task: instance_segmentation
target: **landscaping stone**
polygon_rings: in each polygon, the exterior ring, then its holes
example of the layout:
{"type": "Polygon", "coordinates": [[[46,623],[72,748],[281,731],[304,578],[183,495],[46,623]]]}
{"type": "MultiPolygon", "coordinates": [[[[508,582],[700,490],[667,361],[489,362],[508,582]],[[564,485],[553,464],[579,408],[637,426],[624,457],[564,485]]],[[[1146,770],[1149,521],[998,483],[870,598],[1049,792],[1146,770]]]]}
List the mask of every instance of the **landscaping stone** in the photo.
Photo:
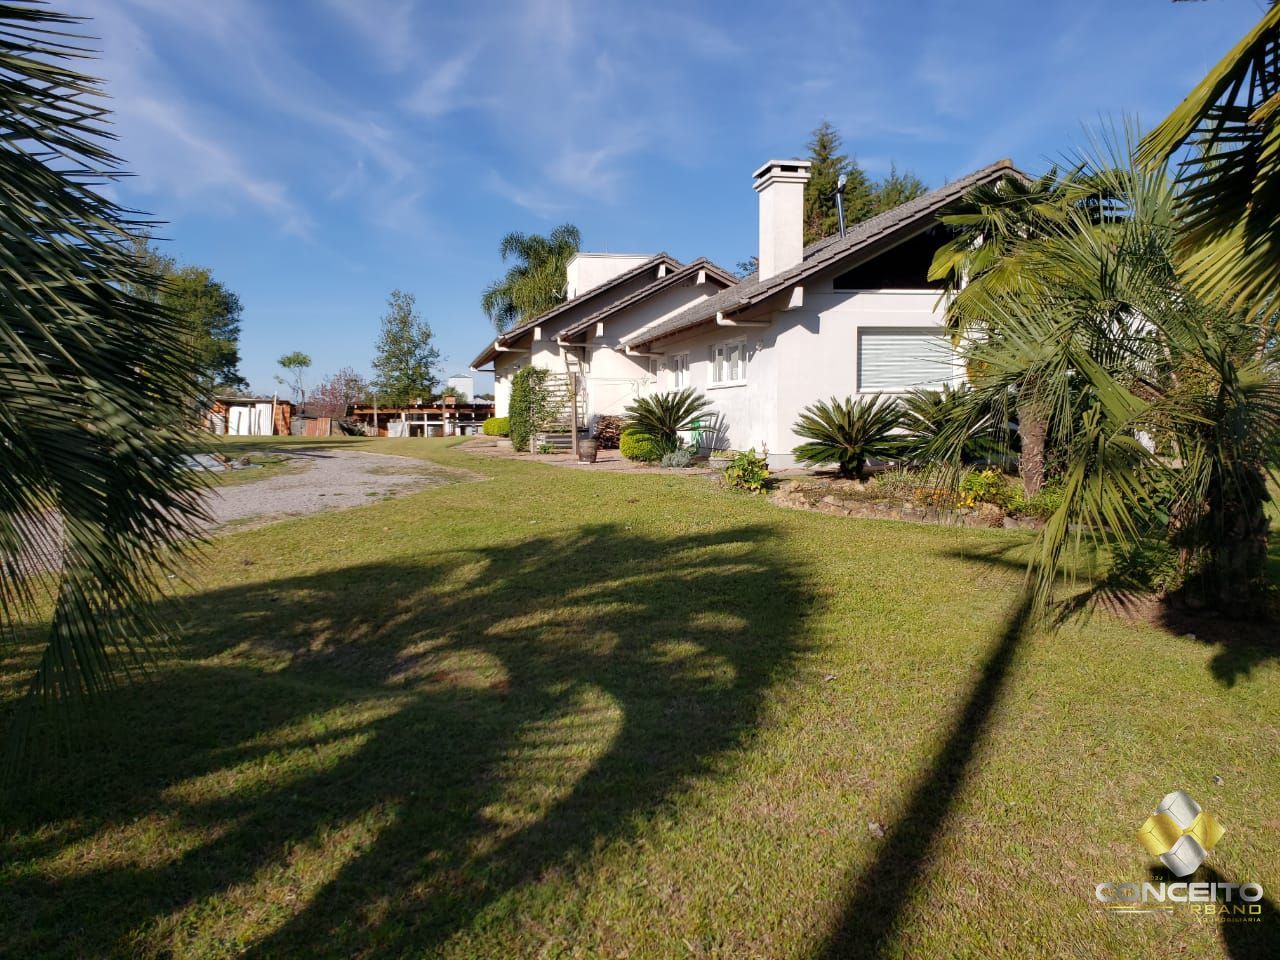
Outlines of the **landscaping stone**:
{"type": "Polygon", "coordinates": [[[782,507],[815,511],[833,515],[877,519],[888,519],[979,528],[1039,529],[1041,522],[1028,518],[1006,516],[1002,509],[992,504],[984,503],[951,509],[899,498],[877,498],[874,484],[852,479],[820,477],[789,478],[780,482],[770,495],[772,502],[782,507]]]}

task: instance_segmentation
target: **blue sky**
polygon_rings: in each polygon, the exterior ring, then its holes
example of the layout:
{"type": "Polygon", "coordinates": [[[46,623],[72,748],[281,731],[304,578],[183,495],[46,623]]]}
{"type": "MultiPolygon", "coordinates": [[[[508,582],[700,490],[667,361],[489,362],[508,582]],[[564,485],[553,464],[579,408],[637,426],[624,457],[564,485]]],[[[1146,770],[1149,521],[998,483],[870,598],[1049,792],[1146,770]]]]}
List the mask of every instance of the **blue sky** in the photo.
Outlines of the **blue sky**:
{"type": "Polygon", "coordinates": [[[729,268],[754,251],[756,226],[750,172],[769,157],[801,155],[810,129],[827,117],[844,133],[847,150],[875,175],[895,161],[935,185],[1006,155],[1033,173],[1083,140],[1083,125],[1131,113],[1150,123],[1160,119],[1262,14],[1261,0],[1020,2],[615,3],[610,0],[471,0],[459,3],[395,0],[72,0],[70,9],[91,15],[115,109],[120,152],[136,175],[116,189],[120,198],[164,220],[167,253],[211,269],[243,299],[242,370],[258,391],[273,391],[276,357],[299,348],[314,357],[311,381],[346,364],[368,371],[386,296],[395,287],[415,293],[447,359],[445,374],[462,370],[493,333],[477,303],[483,286],[502,272],[496,245],[506,230],[544,231],[565,220],[581,227],[586,249],[711,257],[729,268]]]}

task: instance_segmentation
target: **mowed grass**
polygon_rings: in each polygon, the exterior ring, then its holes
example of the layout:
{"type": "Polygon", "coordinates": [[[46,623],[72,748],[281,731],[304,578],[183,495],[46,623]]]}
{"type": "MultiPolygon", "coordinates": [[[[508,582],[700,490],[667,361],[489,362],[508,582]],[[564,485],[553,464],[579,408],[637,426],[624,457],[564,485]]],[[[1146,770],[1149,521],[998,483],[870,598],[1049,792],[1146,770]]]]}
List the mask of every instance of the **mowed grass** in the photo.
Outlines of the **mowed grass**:
{"type": "Polygon", "coordinates": [[[1236,957],[1276,955],[1274,896],[1280,885],[1280,674],[1274,646],[1222,645],[1099,616],[1053,635],[1020,629],[1016,618],[1025,534],[840,519],[784,510],[693,477],[596,473],[469,456],[444,440],[348,441],[471,470],[485,477],[358,509],[290,521],[216,540],[172,620],[180,629],[174,652],[146,682],[118,689],[100,708],[113,725],[13,797],[5,813],[0,889],[0,954],[17,957],[998,957],[1236,957]],[[1198,878],[1261,882],[1269,891],[1262,922],[1226,924],[1182,910],[1133,916],[1109,914],[1093,899],[1096,883],[1152,879],[1134,832],[1164,793],[1185,788],[1228,830],[1198,878]]]}

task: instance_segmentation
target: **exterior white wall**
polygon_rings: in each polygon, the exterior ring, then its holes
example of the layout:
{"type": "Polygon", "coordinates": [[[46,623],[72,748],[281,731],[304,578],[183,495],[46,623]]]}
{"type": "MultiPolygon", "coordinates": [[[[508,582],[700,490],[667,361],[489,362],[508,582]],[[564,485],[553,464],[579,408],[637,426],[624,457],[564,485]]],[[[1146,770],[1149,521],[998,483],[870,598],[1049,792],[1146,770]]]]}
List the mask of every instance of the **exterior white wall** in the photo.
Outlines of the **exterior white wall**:
{"type": "MultiPolygon", "coordinates": [[[[936,291],[888,291],[834,292],[829,283],[806,285],[805,305],[797,310],[773,313],[769,327],[701,327],[690,336],[663,341],[656,347],[668,356],[687,351],[690,361],[690,384],[708,395],[720,416],[724,432],[724,446],[740,449],[768,447],[770,466],[777,469],[796,465],[791,450],[802,441],[791,430],[802,409],[818,400],[858,395],[858,331],[871,328],[942,330],[944,319],[936,291]],[[735,339],[744,339],[748,347],[747,379],[744,385],[716,386],[710,383],[713,345],[735,339]]],[[[671,389],[669,373],[660,380],[660,389],[671,389]]],[[[957,379],[963,378],[963,370],[958,357],[955,368],[957,379]]]]}
{"type": "MultiPolygon", "coordinates": [[[[527,332],[511,345],[519,349],[500,352],[494,361],[495,379],[495,416],[509,416],[510,379],[519,368],[532,364],[562,375],[567,372],[563,349],[556,341],[556,337],[570,326],[620,300],[632,295],[655,280],[654,271],[645,271],[643,275],[619,285],[617,289],[565,309],[540,326],[527,332]]],[[[639,257],[636,262],[642,262],[649,257],[639,257]]]]}
{"type": "Polygon", "coordinates": [[[505,417],[509,415],[509,406],[511,391],[511,379],[515,373],[526,361],[523,354],[503,353],[494,362],[494,402],[495,406],[494,413],[495,417],[505,417]]]}
{"type": "Polygon", "coordinates": [[[475,388],[474,383],[474,378],[466,375],[456,375],[448,377],[446,385],[465,393],[468,399],[474,399],[475,388]]]}
{"type": "Polygon", "coordinates": [[[578,253],[571,258],[566,267],[566,297],[571,299],[632,269],[652,258],[652,255],[591,253],[578,253]]]}
{"type": "Polygon", "coordinates": [[[623,416],[626,408],[636,397],[664,388],[660,374],[662,358],[627,356],[619,342],[649,326],[662,321],[682,310],[715,294],[721,287],[710,283],[698,284],[690,282],[664,291],[636,304],[605,322],[603,336],[589,336],[587,343],[587,362],[584,366],[588,397],[588,418],[607,415],[623,416]]]}

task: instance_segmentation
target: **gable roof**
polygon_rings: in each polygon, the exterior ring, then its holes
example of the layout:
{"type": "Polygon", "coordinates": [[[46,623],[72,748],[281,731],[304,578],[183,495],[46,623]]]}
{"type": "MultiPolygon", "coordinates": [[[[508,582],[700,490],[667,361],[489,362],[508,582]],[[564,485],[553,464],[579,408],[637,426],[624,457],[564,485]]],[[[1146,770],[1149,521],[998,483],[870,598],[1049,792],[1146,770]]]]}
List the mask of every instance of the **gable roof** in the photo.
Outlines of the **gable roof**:
{"type": "Polygon", "coordinates": [[[738,278],[706,258],[698,259],[656,280],[630,295],[607,305],[602,309],[565,329],[559,334],[558,339],[567,339],[588,334],[594,325],[607,319],[652,296],[678,285],[705,270],[709,278],[719,281],[722,287],[728,287],[738,282],[738,278]]]}
{"type": "Polygon", "coordinates": [[[664,321],[627,338],[627,346],[647,345],[713,319],[719,314],[734,313],[755,305],[820,271],[855,255],[863,254],[865,259],[897,241],[899,233],[934,217],[945,207],[961,198],[972,188],[1011,176],[1025,179],[1025,174],[1015,168],[1010,160],[1003,159],[849,228],[844,237],[836,236],[823,239],[804,249],[801,262],[762,281],[754,275],[708,299],[700,302],[664,321]]]}
{"type": "Polygon", "coordinates": [[[680,270],[683,264],[665,252],[661,252],[629,270],[585,291],[578,296],[565,301],[537,316],[502,333],[471,362],[470,366],[473,370],[494,359],[499,352],[498,347],[507,345],[537,327],[572,309],[589,302],[600,295],[642,275],[647,271],[664,264],[673,270],[680,270]]]}

